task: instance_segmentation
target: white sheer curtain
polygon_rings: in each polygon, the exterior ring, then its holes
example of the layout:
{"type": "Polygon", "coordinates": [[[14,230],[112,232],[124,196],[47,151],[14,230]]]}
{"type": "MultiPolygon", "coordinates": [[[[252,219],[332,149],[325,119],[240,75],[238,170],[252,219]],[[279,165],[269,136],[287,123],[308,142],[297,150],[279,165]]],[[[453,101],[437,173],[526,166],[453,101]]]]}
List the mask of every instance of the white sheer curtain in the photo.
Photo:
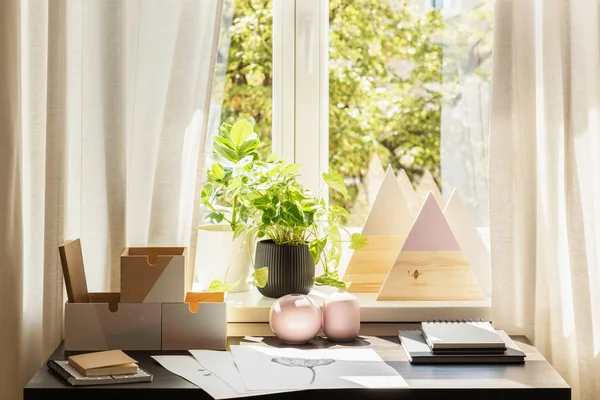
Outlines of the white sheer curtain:
{"type": "Polygon", "coordinates": [[[491,136],[490,191],[494,323],[512,332],[526,333],[573,388],[573,399],[600,399],[600,90],[600,2],[596,0],[497,0],[495,6],[491,136]]]}
{"type": "Polygon", "coordinates": [[[81,237],[90,291],[119,290],[119,255],[125,246],[175,245],[188,247],[193,260],[198,221],[199,183],[208,119],[208,110],[221,21],[222,0],[51,0],[4,0],[0,12],[0,184],[0,231],[0,254],[3,264],[0,268],[0,346],[4,349],[0,366],[0,399],[20,399],[22,386],[62,339],[63,281],[56,247],[64,240],[81,237]]]}

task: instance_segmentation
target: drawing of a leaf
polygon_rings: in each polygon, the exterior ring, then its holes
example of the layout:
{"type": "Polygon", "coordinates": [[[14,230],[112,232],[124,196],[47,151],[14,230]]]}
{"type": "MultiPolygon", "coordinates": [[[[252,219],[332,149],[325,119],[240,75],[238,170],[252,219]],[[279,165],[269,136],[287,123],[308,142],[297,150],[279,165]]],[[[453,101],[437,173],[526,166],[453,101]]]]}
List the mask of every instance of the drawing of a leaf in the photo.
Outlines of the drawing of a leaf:
{"type": "Polygon", "coordinates": [[[307,360],[300,358],[282,357],[272,358],[272,362],[274,362],[282,365],[296,367],[306,367],[305,362],[307,360]]]}
{"type": "Polygon", "coordinates": [[[332,359],[312,359],[310,360],[306,360],[304,366],[309,368],[328,365],[336,361],[332,359]]]}
{"type": "Polygon", "coordinates": [[[270,360],[273,362],[281,365],[295,367],[304,367],[310,369],[312,373],[312,378],[310,384],[314,383],[316,377],[316,373],[314,368],[318,366],[325,366],[333,363],[336,361],[333,359],[306,359],[302,358],[282,357],[277,357],[270,360]]]}

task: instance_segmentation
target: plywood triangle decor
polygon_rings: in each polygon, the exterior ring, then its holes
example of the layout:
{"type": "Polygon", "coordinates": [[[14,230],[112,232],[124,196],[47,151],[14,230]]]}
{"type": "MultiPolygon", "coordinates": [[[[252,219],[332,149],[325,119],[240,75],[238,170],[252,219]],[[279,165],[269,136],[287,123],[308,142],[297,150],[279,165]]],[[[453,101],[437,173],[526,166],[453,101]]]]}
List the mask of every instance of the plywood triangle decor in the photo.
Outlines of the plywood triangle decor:
{"type": "Polygon", "coordinates": [[[443,197],[431,173],[427,169],[423,175],[421,179],[417,188],[416,192],[420,198],[422,204],[425,200],[430,192],[437,202],[440,208],[444,208],[444,202],[443,197]]]}
{"type": "Polygon", "coordinates": [[[433,194],[429,193],[422,207],[394,264],[384,282],[378,295],[378,300],[482,300],[486,298],[459,244],[433,194]]]}
{"type": "Polygon", "coordinates": [[[412,224],[413,217],[398,185],[394,172],[390,166],[387,170],[366,222],[361,233],[367,236],[369,243],[364,247],[353,252],[344,276],[344,280],[352,283],[348,291],[355,293],[377,293],[380,289],[382,284],[395,260],[412,224]]]}
{"type": "Polygon", "coordinates": [[[385,175],[385,171],[379,158],[375,152],[372,157],[369,166],[366,177],[367,189],[367,198],[369,206],[373,205],[378,192],[385,175]]]}
{"type": "Polygon", "coordinates": [[[352,209],[350,212],[352,224],[354,224],[362,226],[366,220],[367,212],[372,206],[378,191],[385,175],[385,171],[377,154],[375,153],[372,157],[364,181],[364,185],[358,185],[358,193],[352,209]]]}
{"type": "Polygon", "coordinates": [[[402,169],[398,172],[397,179],[398,183],[410,209],[414,216],[419,210],[421,206],[422,202],[419,196],[416,192],[413,186],[404,169],[402,169]]]}
{"type": "Polygon", "coordinates": [[[363,235],[407,235],[413,221],[413,217],[399,186],[392,168],[388,167],[370,212],[368,216],[362,231],[363,235]]]}
{"type": "Polygon", "coordinates": [[[444,210],[444,214],[468,261],[486,296],[491,296],[491,263],[489,251],[477,229],[474,221],[471,217],[465,203],[455,189],[444,210]]]}

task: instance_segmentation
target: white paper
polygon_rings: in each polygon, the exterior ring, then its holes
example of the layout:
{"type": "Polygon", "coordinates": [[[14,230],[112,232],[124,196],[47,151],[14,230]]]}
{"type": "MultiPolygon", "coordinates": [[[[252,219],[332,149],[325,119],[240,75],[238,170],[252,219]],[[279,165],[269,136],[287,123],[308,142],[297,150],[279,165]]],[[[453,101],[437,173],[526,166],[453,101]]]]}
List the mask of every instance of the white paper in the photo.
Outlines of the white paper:
{"type": "Polygon", "coordinates": [[[255,394],[239,394],[226,383],[217,376],[205,368],[195,359],[191,356],[185,355],[180,355],[176,356],[151,356],[166,369],[196,385],[202,389],[215,399],[222,399],[244,397],[250,396],[255,394]]]}
{"type": "Polygon", "coordinates": [[[385,363],[373,349],[326,349],[306,350],[290,348],[275,348],[259,346],[243,346],[230,346],[234,361],[239,371],[246,390],[292,390],[315,389],[354,388],[401,388],[408,387],[406,382],[395,369],[385,363]]]}
{"type": "Polygon", "coordinates": [[[193,356],[202,366],[225,382],[239,394],[256,395],[275,393],[279,391],[264,391],[246,390],[244,383],[238,370],[234,362],[233,357],[231,352],[204,350],[188,350],[193,356]]]}

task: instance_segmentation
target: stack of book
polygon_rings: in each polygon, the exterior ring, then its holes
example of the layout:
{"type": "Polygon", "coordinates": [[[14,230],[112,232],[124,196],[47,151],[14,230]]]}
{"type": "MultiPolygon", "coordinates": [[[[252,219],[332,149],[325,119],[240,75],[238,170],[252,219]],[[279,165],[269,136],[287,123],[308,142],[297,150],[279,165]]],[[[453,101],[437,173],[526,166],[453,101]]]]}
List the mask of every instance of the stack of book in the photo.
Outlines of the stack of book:
{"type": "Polygon", "coordinates": [[[432,322],[423,322],[420,330],[399,330],[400,341],[410,362],[414,364],[487,363],[524,363],[525,355],[504,331],[494,329],[490,322],[484,321],[436,321],[432,322]]]}
{"type": "Polygon", "coordinates": [[[48,361],[47,366],[60,377],[73,386],[112,384],[122,383],[145,382],[152,381],[152,375],[140,369],[137,364],[137,361],[133,359],[120,350],[111,350],[70,356],[67,361],[55,360],[48,361]]]}

